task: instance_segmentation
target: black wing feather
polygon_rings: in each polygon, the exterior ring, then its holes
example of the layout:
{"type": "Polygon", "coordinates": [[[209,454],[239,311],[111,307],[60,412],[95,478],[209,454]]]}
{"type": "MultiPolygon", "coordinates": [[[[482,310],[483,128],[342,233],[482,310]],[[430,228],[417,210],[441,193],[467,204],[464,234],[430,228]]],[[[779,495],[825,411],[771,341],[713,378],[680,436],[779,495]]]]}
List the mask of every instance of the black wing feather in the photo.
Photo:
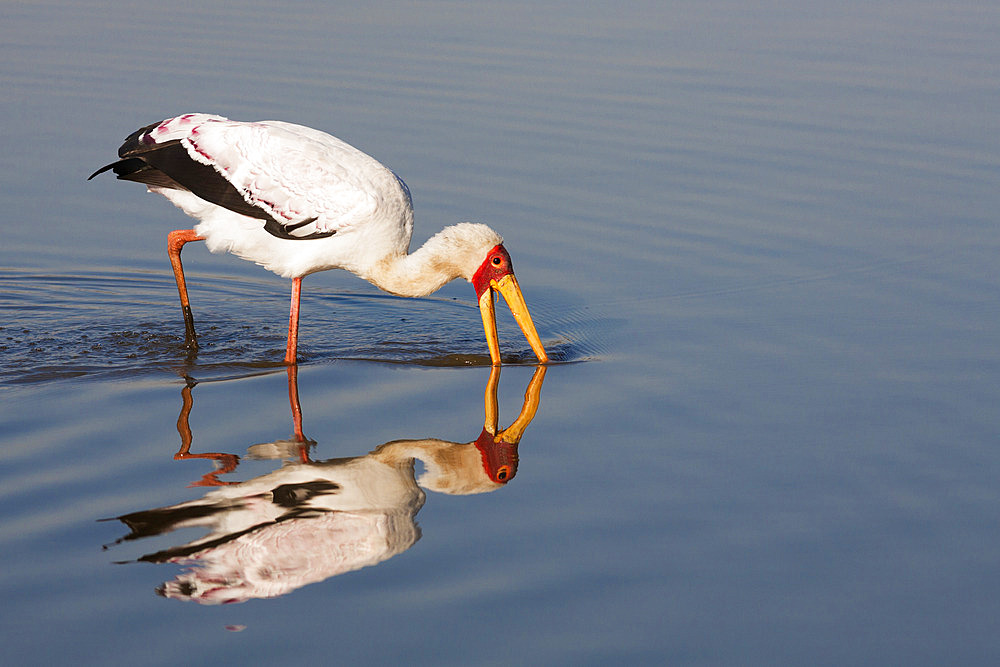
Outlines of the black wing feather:
{"type": "Polygon", "coordinates": [[[148,186],[187,190],[206,201],[239,214],[264,221],[264,229],[275,237],[292,240],[304,240],[324,238],[334,235],[335,230],[294,237],[290,232],[317,220],[313,218],[290,225],[283,225],[265,210],[246,201],[241,192],[211,166],[200,163],[190,157],[185,147],[177,140],[160,143],[152,142],[148,137],[149,132],[160,125],[159,121],[135,131],[125,139],[118,152],[120,160],[105,166],[93,173],[87,180],[112,169],[119,179],[142,183],[148,186]]]}

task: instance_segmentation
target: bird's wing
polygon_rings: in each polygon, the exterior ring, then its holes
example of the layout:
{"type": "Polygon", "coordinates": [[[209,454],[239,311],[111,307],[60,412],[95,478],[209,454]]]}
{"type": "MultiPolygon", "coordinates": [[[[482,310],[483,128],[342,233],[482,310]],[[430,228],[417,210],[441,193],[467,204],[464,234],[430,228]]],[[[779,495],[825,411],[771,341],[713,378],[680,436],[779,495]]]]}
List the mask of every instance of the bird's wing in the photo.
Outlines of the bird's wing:
{"type": "Polygon", "coordinates": [[[190,114],[166,120],[140,129],[127,139],[119,151],[122,163],[137,159],[205,200],[239,213],[264,220],[266,229],[274,235],[286,238],[313,238],[330,235],[370,218],[381,205],[386,192],[405,192],[392,172],[372,158],[330,135],[301,126],[273,121],[239,122],[204,114],[190,114]]]}

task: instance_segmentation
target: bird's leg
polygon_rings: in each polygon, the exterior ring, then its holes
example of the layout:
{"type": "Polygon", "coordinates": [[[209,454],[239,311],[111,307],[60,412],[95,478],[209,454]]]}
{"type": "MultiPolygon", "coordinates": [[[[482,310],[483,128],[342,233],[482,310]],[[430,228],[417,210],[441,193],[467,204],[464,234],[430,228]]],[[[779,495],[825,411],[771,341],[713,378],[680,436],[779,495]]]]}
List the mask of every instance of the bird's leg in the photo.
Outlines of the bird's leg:
{"type": "Polygon", "coordinates": [[[301,288],[301,277],[295,277],[292,281],[291,302],[290,309],[289,330],[284,363],[288,365],[296,364],[296,358],[298,331],[300,298],[301,288]]]}
{"type": "Polygon", "coordinates": [[[192,312],[190,306],[180,254],[185,242],[204,240],[204,237],[198,236],[192,228],[187,230],[174,230],[168,234],[168,252],[179,294],[185,325],[185,347],[195,351],[198,347],[192,312]]]}

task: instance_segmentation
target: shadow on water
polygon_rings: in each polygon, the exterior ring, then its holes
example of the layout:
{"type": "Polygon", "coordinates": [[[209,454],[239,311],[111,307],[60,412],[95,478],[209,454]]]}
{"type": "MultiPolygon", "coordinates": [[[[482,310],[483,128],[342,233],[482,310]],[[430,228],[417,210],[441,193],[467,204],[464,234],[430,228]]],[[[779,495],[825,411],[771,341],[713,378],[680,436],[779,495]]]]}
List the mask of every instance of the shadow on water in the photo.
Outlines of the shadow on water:
{"type": "MultiPolygon", "coordinates": [[[[269,369],[282,366],[287,327],[288,292],[273,281],[195,274],[190,279],[200,346],[196,357],[185,347],[183,326],[172,276],[164,273],[80,273],[65,275],[0,268],[0,384],[36,383],[84,376],[119,377],[164,370],[186,375],[196,369],[199,376],[233,373],[233,369],[269,369]]],[[[331,293],[316,287],[304,291],[299,363],[352,360],[432,366],[489,366],[477,304],[446,297],[403,299],[380,293],[331,293]]],[[[586,343],[588,333],[599,330],[544,304],[537,324],[553,363],[590,359],[596,350],[586,343]]],[[[503,359],[507,364],[532,364],[535,359],[510,315],[497,318],[503,359]]]]}
{"type": "Polygon", "coordinates": [[[211,488],[203,497],[170,506],[138,511],[117,517],[131,531],[106,549],[129,541],[165,535],[181,528],[201,528],[208,532],[199,538],[138,557],[135,561],[179,564],[187,569],[156,590],[164,597],[216,604],[277,597],[337,575],[378,564],[412,547],[422,536],[415,517],[425,502],[424,489],[461,496],[495,491],[516,477],[518,463],[518,443],[537,412],[546,368],[538,365],[527,387],[519,414],[507,429],[499,429],[497,390],[501,369],[493,367],[484,392],[483,430],[473,442],[459,443],[430,438],[387,441],[365,455],[316,461],[309,455],[316,443],[304,435],[297,380],[297,366],[287,368],[289,397],[294,433],[291,438],[249,446],[248,459],[282,461],[275,470],[243,481],[230,481],[242,461],[239,455],[220,452],[192,452],[196,440],[188,421],[194,405],[193,380],[182,389],[182,408],[176,425],[182,442],[175,460],[208,459],[216,466],[190,485],[211,488]],[[424,471],[417,477],[415,462],[422,462],[424,471]]]}

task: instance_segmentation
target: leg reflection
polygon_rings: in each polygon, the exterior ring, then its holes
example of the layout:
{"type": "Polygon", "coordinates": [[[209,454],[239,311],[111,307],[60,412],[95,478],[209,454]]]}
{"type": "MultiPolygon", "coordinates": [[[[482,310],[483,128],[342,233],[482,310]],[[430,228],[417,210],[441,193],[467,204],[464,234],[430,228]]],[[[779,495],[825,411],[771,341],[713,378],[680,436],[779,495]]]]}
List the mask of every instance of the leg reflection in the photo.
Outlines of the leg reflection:
{"type": "Polygon", "coordinates": [[[190,449],[193,441],[189,420],[193,406],[192,389],[198,383],[188,376],[185,386],[182,390],[182,408],[177,421],[177,429],[181,439],[181,446],[179,450],[174,456],[174,460],[195,459],[211,459],[217,461],[217,469],[204,475],[197,481],[190,484],[191,487],[204,486],[218,486],[234,484],[237,482],[222,481],[218,479],[218,475],[233,472],[239,464],[239,457],[232,454],[218,452],[204,453],[191,453],[190,449]]]}

